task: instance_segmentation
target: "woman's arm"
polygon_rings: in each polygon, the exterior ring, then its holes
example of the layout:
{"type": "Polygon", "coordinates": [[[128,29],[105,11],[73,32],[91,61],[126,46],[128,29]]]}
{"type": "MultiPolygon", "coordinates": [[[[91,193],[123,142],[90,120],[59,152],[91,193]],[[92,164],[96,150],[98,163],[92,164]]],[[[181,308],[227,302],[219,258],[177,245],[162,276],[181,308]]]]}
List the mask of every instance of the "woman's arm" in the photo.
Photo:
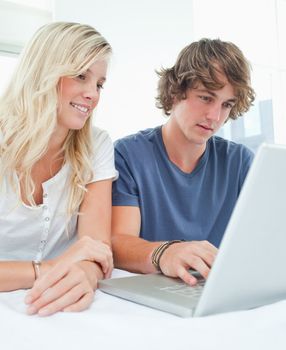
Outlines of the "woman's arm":
{"type": "MultiPolygon", "coordinates": [[[[112,253],[110,247],[111,243],[111,190],[112,180],[104,180],[89,184],[80,209],[80,213],[78,219],[78,224],[77,228],[79,240],[62,255],[58,260],[69,262],[77,262],[82,260],[86,260],[98,263],[101,267],[105,277],[110,277],[112,271],[113,265],[112,253]]],[[[99,277],[102,278],[102,272],[99,277]]]]}
{"type": "MultiPolygon", "coordinates": [[[[92,183],[87,186],[88,191],[87,191],[80,209],[80,215],[78,221],[78,232],[79,238],[81,237],[88,236],[96,240],[103,242],[110,247],[111,245],[111,194],[112,180],[105,180],[92,183]]],[[[107,262],[106,266],[102,266],[105,277],[110,277],[113,267],[113,262],[111,250],[106,252],[107,262]]]]}
{"type": "MultiPolygon", "coordinates": [[[[32,261],[0,261],[0,292],[6,292],[21,289],[28,289],[33,287],[35,280],[35,273],[32,261]]],[[[43,274],[50,270],[55,263],[52,261],[44,261],[41,265],[41,274],[43,274]]]]}
{"type": "Polygon", "coordinates": [[[110,277],[113,266],[112,254],[110,247],[111,213],[111,180],[106,180],[89,184],[80,209],[80,214],[78,220],[78,229],[79,241],[75,243],[72,247],[56,260],[59,262],[46,274],[41,278],[36,281],[34,286],[28,294],[25,301],[30,305],[27,311],[31,314],[36,313],[40,315],[49,315],[58,311],[79,311],[88,307],[93,299],[93,292],[97,285],[97,281],[103,277],[103,274],[110,277]]]}
{"type": "Polygon", "coordinates": [[[33,286],[35,280],[35,276],[33,267],[32,262],[5,261],[0,261],[0,291],[2,292],[15,290],[20,289],[27,289],[33,286]]]}
{"type": "Polygon", "coordinates": [[[105,180],[92,183],[87,186],[87,191],[84,197],[82,204],[80,208],[80,213],[78,221],[78,233],[80,237],[87,235],[94,239],[104,241],[110,245],[111,219],[111,192],[112,180],[105,180]]]}

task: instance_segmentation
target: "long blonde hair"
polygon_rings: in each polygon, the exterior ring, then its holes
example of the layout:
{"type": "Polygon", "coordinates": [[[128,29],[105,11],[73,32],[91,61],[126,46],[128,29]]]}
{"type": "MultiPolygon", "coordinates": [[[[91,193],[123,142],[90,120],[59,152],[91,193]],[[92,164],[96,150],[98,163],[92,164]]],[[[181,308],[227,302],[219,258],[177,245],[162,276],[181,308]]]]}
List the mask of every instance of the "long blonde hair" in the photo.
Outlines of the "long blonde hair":
{"type": "MultiPolygon", "coordinates": [[[[58,89],[60,78],[65,76],[74,77],[84,72],[97,60],[107,59],[111,52],[111,48],[108,42],[91,26],[77,23],[63,22],[54,22],[41,27],[35,34],[21,54],[18,65],[13,75],[10,83],[0,101],[0,186],[4,177],[8,176],[10,183],[17,189],[13,173],[17,172],[21,181],[29,203],[32,207],[36,205],[33,198],[35,186],[31,176],[33,165],[42,158],[46,151],[52,135],[57,125],[58,89]]],[[[92,122],[90,117],[81,130],[70,130],[63,146],[64,160],[71,165],[70,189],[67,212],[70,217],[75,212],[82,201],[85,190],[85,186],[92,178],[91,156],[92,152],[92,122]]]]}

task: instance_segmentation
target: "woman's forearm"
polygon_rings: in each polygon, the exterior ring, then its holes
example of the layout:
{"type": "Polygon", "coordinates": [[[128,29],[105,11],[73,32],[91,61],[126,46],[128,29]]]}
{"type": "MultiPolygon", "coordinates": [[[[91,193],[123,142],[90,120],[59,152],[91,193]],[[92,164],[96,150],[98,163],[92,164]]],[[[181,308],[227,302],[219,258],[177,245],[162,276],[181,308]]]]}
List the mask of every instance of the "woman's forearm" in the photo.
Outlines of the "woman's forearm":
{"type": "Polygon", "coordinates": [[[0,292],[9,291],[20,289],[27,289],[32,287],[34,283],[35,279],[35,275],[33,266],[31,261],[26,262],[10,261],[0,261],[0,292]]]}
{"type": "MultiPolygon", "coordinates": [[[[32,261],[0,261],[0,292],[6,292],[21,289],[28,289],[33,287],[35,280],[36,276],[35,275],[35,271],[33,266],[32,261]]],[[[42,275],[48,271],[55,263],[54,261],[50,260],[41,263],[40,271],[40,275],[42,275]]]]}

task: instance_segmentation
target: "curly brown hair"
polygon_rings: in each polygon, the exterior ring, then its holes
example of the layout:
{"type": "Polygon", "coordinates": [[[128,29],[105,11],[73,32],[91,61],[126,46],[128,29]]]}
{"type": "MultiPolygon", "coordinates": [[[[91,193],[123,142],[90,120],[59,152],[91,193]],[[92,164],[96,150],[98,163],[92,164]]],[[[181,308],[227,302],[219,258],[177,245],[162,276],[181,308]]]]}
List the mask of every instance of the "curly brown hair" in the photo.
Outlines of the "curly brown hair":
{"type": "Polygon", "coordinates": [[[170,115],[173,105],[175,99],[179,101],[186,98],[186,92],[188,89],[195,88],[198,83],[202,83],[205,87],[211,90],[216,90],[222,88],[224,83],[218,79],[222,72],[234,89],[237,101],[230,112],[229,118],[235,119],[247,112],[255,98],[255,94],[253,89],[250,84],[250,64],[236,45],[230,42],[225,42],[218,39],[213,40],[204,38],[185,47],[180,53],[174,66],[168,69],[162,69],[156,73],[160,76],[158,87],[158,93],[156,106],[164,111],[165,115],[170,115]]]}

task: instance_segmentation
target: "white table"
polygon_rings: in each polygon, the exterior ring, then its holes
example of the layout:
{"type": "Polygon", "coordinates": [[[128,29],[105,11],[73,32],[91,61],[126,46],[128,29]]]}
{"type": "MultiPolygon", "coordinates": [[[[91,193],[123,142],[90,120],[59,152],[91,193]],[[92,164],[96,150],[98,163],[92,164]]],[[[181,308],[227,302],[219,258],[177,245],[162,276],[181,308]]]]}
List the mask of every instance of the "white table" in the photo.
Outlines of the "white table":
{"type": "MultiPolygon", "coordinates": [[[[235,350],[255,349],[262,350],[286,350],[286,301],[247,311],[230,313],[201,318],[190,318],[186,319],[132,303],[97,291],[95,299],[89,310],[79,313],[61,313],[48,317],[29,316],[25,314],[26,307],[23,301],[26,291],[20,290],[15,292],[5,293],[0,293],[0,350],[54,350],[93,349],[156,350],[204,349],[235,350]]],[[[129,274],[115,269],[113,277],[123,276],[129,274]]]]}

